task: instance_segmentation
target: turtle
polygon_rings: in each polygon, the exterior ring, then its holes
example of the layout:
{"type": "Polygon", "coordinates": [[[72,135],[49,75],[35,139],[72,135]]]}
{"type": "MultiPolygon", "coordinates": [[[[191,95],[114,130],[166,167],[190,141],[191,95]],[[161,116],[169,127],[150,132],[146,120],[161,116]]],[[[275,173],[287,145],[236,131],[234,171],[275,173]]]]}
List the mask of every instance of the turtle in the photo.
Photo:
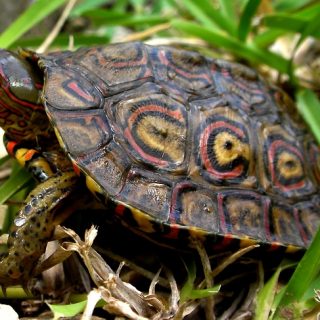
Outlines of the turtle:
{"type": "Polygon", "coordinates": [[[292,101],[283,91],[264,80],[258,72],[244,65],[204,56],[197,52],[164,46],[153,46],[137,42],[129,42],[82,48],[76,50],[42,54],[28,50],[12,51],[0,50],[0,125],[5,131],[4,143],[8,152],[23,166],[29,170],[38,183],[28,196],[14,221],[8,242],[8,251],[0,263],[0,284],[4,286],[25,282],[33,273],[35,264],[44,251],[56,225],[80,205],[86,193],[91,193],[111,212],[128,227],[161,243],[176,243],[191,250],[193,240],[202,241],[208,250],[223,250],[257,243],[268,252],[293,252],[308,247],[319,225],[320,217],[320,156],[319,147],[309,129],[300,118],[292,101]]]}

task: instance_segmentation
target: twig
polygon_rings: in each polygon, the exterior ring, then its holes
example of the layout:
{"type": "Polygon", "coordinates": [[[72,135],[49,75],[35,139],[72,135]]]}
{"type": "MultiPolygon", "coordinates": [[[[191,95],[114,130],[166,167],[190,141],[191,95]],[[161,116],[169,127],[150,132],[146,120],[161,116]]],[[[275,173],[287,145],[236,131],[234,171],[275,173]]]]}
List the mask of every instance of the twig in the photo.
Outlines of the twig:
{"type": "Polygon", "coordinates": [[[69,0],[69,1],[66,6],[57,22],[52,30],[46,38],[45,40],[36,51],[39,53],[44,53],[48,48],[57,36],[62,28],[70,13],[75,4],[76,4],[77,0],[69,0]]]}

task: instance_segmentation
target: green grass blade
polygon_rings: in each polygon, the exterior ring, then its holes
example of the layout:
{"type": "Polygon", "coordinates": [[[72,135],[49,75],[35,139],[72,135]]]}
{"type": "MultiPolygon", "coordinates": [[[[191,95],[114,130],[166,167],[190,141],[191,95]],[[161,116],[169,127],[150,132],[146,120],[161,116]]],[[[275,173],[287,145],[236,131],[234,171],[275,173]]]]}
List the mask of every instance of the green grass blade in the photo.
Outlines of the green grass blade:
{"type": "Polygon", "coordinates": [[[11,45],[20,37],[31,28],[51,13],[64,4],[66,0],[37,0],[30,5],[0,36],[0,47],[5,48],[9,47],[11,45]]]}
{"type": "Polygon", "coordinates": [[[70,16],[79,16],[85,12],[90,10],[95,9],[102,5],[106,3],[106,0],[86,0],[82,1],[75,6],[71,12],[70,16]]]}
{"type": "Polygon", "coordinates": [[[289,11],[296,10],[306,5],[311,1],[309,0],[284,0],[278,1],[280,0],[272,2],[275,4],[273,4],[275,11],[289,11]]]}
{"type": "Polygon", "coordinates": [[[140,27],[143,25],[154,25],[169,22],[170,17],[165,17],[161,15],[140,15],[136,14],[134,15],[121,12],[110,11],[106,10],[91,10],[84,13],[83,16],[90,18],[96,26],[102,25],[105,26],[113,26],[117,25],[126,26],[136,26],[140,27]]]}
{"type": "Polygon", "coordinates": [[[4,182],[0,187],[0,204],[2,204],[25,186],[31,181],[33,180],[31,176],[24,168],[20,167],[16,170],[15,169],[9,179],[4,182]]]}
{"type": "Polygon", "coordinates": [[[275,29],[279,29],[295,33],[300,32],[304,33],[304,37],[308,36],[312,36],[320,38],[320,27],[319,16],[317,15],[310,21],[301,18],[293,17],[292,15],[280,14],[273,14],[275,15],[266,16],[263,20],[264,24],[268,27],[275,29]]]}
{"type": "Polygon", "coordinates": [[[201,0],[199,2],[191,0],[183,0],[183,2],[184,6],[193,17],[202,24],[207,27],[209,27],[213,29],[213,30],[217,30],[218,29],[217,25],[214,21],[214,19],[210,19],[210,18],[207,13],[203,9],[203,7],[198,3],[203,1],[201,0]]]}
{"type": "Polygon", "coordinates": [[[62,317],[73,317],[77,315],[82,312],[85,308],[87,303],[87,299],[83,301],[71,304],[65,305],[60,305],[48,304],[49,307],[54,314],[54,319],[59,319],[62,317]]]}
{"type": "Polygon", "coordinates": [[[209,43],[217,47],[222,47],[238,56],[246,59],[252,62],[259,63],[263,63],[268,65],[274,68],[282,73],[287,73],[289,69],[289,61],[282,57],[276,54],[262,50],[258,48],[248,46],[237,40],[223,35],[219,33],[213,31],[207,28],[199,26],[199,25],[181,20],[176,19],[171,21],[172,26],[190,35],[196,36],[203,39],[209,43]]]}
{"type": "Polygon", "coordinates": [[[315,236],[313,241],[301,260],[298,265],[295,271],[289,281],[286,288],[282,293],[279,303],[275,311],[273,319],[286,319],[282,316],[287,313],[293,315],[293,319],[300,319],[303,314],[300,313],[304,311],[302,307],[304,304],[303,297],[315,280],[320,274],[320,227],[315,236]]]}
{"type": "Polygon", "coordinates": [[[240,19],[238,31],[238,39],[241,41],[245,41],[250,31],[251,23],[253,18],[256,13],[259,6],[261,2],[261,0],[249,0],[246,5],[240,19]]]}
{"type": "MultiPolygon", "coordinates": [[[[238,19],[237,12],[236,14],[235,2],[239,2],[238,1],[222,0],[218,0],[218,2],[220,6],[220,10],[222,14],[227,20],[232,21],[237,21],[238,19]]],[[[237,5],[239,4],[237,3],[236,3],[237,5]]]]}
{"type": "Polygon", "coordinates": [[[189,264],[185,263],[185,268],[186,266],[188,276],[186,281],[181,289],[180,294],[180,303],[182,303],[186,301],[191,299],[192,300],[206,298],[214,295],[220,291],[221,285],[217,285],[211,288],[203,289],[194,289],[195,285],[196,273],[196,266],[194,261],[193,260],[188,263],[189,264]]]}
{"type": "Polygon", "coordinates": [[[316,34],[320,39],[320,12],[319,10],[318,14],[304,24],[303,29],[301,33],[301,35],[295,47],[295,50],[299,47],[304,40],[309,36],[312,36],[316,34]]]}
{"type": "Polygon", "coordinates": [[[262,48],[266,48],[273,43],[284,34],[287,33],[283,30],[277,29],[270,29],[268,30],[263,32],[255,36],[253,40],[253,44],[257,47],[262,48]]]}
{"type": "MultiPolygon", "coordinates": [[[[215,295],[220,292],[221,285],[220,285],[213,286],[215,287],[204,289],[194,289],[189,292],[188,299],[194,300],[198,299],[202,299],[210,297],[215,295]]],[[[185,300],[185,297],[184,298],[185,300]]]]}
{"type": "Polygon", "coordinates": [[[272,304],[276,293],[278,282],[279,276],[281,271],[281,267],[279,266],[276,271],[264,286],[258,294],[257,296],[257,300],[254,320],[268,320],[269,315],[271,311],[272,304]]]}
{"type": "MultiPolygon", "coordinates": [[[[263,48],[268,46],[275,42],[279,37],[285,34],[289,30],[286,30],[286,24],[280,23],[274,20],[274,23],[270,23],[270,29],[255,36],[254,40],[254,44],[258,47],[263,48]]],[[[283,16],[305,22],[310,20],[314,18],[320,10],[320,3],[315,3],[292,14],[275,14],[265,17],[264,19],[270,19],[266,17],[270,17],[275,16],[283,17],[283,16]]],[[[298,33],[301,29],[293,31],[298,33]]],[[[291,32],[294,30],[290,30],[291,32]]]]}
{"type": "Polygon", "coordinates": [[[1,166],[7,162],[8,160],[9,162],[10,156],[9,155],[5,155],[7,156],[2,156],[4,157],[0,158],[0,166],[1,166]]]}
{"type": "MultiPolygon", "coordinates": [[[[73,48],[77,48],[81,46],[106,45],[110,42],[110,38],[108,35],[98,36],[94,35],[78,34],[74,34],[74,43],[73,48]]],[[[36,48],[43,42],[43,38],[39,37],[33,37],[31,38],[22,38],[16,41],[11,47],[11,49],[20,47],[25,48],[36,48]]],[[[70,48],[69,47],[70,35],[66,34],[61,34],[55,38],[50,47],[52,48],[57,47],[61,50],[70,48]]]]}
{"type": "Polygon", "coordinates": [[[319,114],[320,106],[320,102],[317,97],[315,93],[313,91],[305,89],[306,90],[302,90],[298,91],[296,99],[297,100],[297,104],[299,111],[303,117],[310,127],[316,138],[319,144],[320,142],[320,112],[319,114]]]}
{"type": "Polygon", "coordinates": [[[227,33],[230,35],[236,35],[236,26],[233,20],[226,19],[225,15],[222,15],[220,11],[214,7],[210,1],[206,0],[200,0],[196,1],[190,0],[183,0],[184,5],[188,9],[189,13],[193,16],[206,27],[210,27],[214,30],[219,30],[227,33]]]}

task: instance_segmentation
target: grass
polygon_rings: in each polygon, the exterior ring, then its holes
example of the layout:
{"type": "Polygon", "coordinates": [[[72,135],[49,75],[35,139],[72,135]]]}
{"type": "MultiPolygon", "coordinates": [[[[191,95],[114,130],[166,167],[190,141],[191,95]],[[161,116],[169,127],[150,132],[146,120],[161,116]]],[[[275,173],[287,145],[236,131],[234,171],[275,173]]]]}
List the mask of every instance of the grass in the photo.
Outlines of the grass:
{"type": "MultiPolygon", "coordinates": [[[[277,79],[285,79],[293,88],[293,92],[299,111],[309,125],[320,144],[320,136],[319,101],[313,86],[306,88],[295,71],[299,68],[294,59],[298,50],[309,36],[319,40],[320,34],[320,5],[317,1],[297,0],[293,1],[287,0],[268,1],[252,0],[239,0],[235,1],[223,0],[210,1],[206,0],[193,1],[189,0],[163,0],[151,2],[140,0],[120,0],[111,5],[102,0],[84,0],[78,2],[69,13],[70,29],[67,24],[53,39],[53,43],[47,50],[68,48],[72,37],[74,47],[108,43],[114,40],[114,34],[125,33],[119,40],[136,35],[140,40],[159,39],[174,43],[178,37],[186,47],[194,38],[203,40],[206,45],[198,50],[218,57],[227,55],[255,67],[277,74],[277,79]],[[288,56],[272,50],[272,43],[284,38],[295,40],[295,45],[288,56]],[[87,27],[79,30],[71,27],[77,21],[82,21],[87,27]]],[[[279,289],[283,273],[287,278],[287,271],[292,267],[292,263],[283,262],[272,274],[261,275],[264,271],[260,271],[260,285],[257,295],[252,299],[257,303],[250,309],[256,313],[253,319],[297,319],[307,312],[320,307],[315,298],[314,290],[320,288],[320,250],[320,237],[318,232],[312,245],[285,284],[279,289]]],[[[23,47],[38,48],[47,35],[33,37],[28,31],[37,26],[40,21],[48,18],[51,13],[64,7],[69,1],[63,0],[37,0],[0,35],[0,47],[12,49],[23,47]]],[[[199,270],[195,271],[192,263],[187,268],[187,277],[181,291],[181,302],[195,301],[199,298],[212,297],[220,287],[220,283],[209,289],[197,287],[199,270]]],[[[10,178],[0,186],[0,202],[4,203],[30,182],[30,176],[22,170],[14,168],[10,178]]],[[[218,278],[222,285],[227,280],[218,278]]],[[[233,271],[232,277],[237,277],[237,272],[233,271]]],[[[58,313],[64,312],[58,307],[58,313]]],[[[171,292],[174,286],[171,282],[171,292]]]]}

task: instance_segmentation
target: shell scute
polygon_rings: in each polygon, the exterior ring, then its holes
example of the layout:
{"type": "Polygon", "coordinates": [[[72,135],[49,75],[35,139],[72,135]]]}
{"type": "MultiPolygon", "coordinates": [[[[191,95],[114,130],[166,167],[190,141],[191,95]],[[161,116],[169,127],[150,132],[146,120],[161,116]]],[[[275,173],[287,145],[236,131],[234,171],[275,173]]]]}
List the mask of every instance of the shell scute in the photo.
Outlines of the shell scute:
{"type": "Polygon", "coordinates": [[[273,241],[283,244],[293,244],[301,247],[305,246],[300,234],[300,221],[297,212],[293,206],[286,205],[279,202],[274,201],[270,207],[270,228],[273,241]]]}
{"type": "Polygon", "coordinates": [[[211,68],[214,81],[214,86],[217,93],[223,95],[224,99],[235,107],[245,111],[245,112],[255,116],[267,113],[269,114],[277,111],[276,106],[271,101],[270,97],[269,97],[267,88],[255,71],[237,63],[231,63],[218,59],[211,62],[211,68]]]}
{"type": "Polygon", "coordinates": [[[160,175],[151,175],[144,171],[133,167],[128,173],[125,184],[119,196],[120,201],[124,201],[127,205],[152,215],[157,222],[167,222],[169,217],[169,210],[171,194],[171,183],[162,179],[160,175]]]}
{"type": "Polygon", "coordinates": [[[228,190],[230,191],[219,192],[217,196],[222,233],[227,233],[235,235],[240,238],[244,236],[251,237],[265,242],[269,237],[268,220],[267,222],[266,211],[267,201],[257,193],[249,191],[233,190],[228,190]]]}
{"type": "Polygon", "coordinates": [[[299,230],[302,238],[306,246],[309,242],[311,242],[313,236],[317,231],[320,226],[319,214],[320,210],[320,205],[308,202],[301,202],[303,203],[299,203],[296,207],[299,224],[299,230]]]}
{"type": "Polygon", "coordinates": [[[184,106],[168,97],[162,94],[150,94],[119,102],[116,109],[116,123],[120,129],[127,145],[127,148],[137,161],[159,168],[172,169],[182,166],[185,160],[185,154],[187,139],[188,123],[187,114],[184,106]]]}
{"type": "Polygon", "coordinates": [[[193,226],[204,229],[208,232],[216,233],[220,233],[220,221],[217,208],[217,203],[215,194],[210,190],[195,184],[187,181],[184,181],[177,184],[174,189],[172,195],[170,218],[170,223],[175,224],[181,224],[187,226],[193,226]]]}
{"type": "Polygon", "coordinates": [[[144,81],[149,78],[153,77],[153,73],[145,46],[140,43],[133,43],[127,44],[125,43],[120,46],[116,45],[85,49],[85,52],[80,52],[74,56],[74,62],[78,65],[87,70],[89,74],[93,74],[100,78],[106,85],[103,92],[112,93],[120,92],[124,90],[131,89],[139,80],[144,81]]]}
{"type": "Polygon", "coordinates": [[[57,67],[52,67],[47,69],[46,82],[45,80],[43,99],[46,104],[54,108],[62,110],[68,110],[91,109],[100,107],[102,100],[101,94],[92,83],[83,76],[73,70],[57,67]]]}
{"type": "Polygon", "coordinates": [[[264,189],[268,190],[271,188],[273,192],[278,193],[285,197],[299,197],[311,194],[315,192],[315,187],[308,174],[306,167],[306,163],[307,163],[303,148],[296,136],[290,129],[291,128],[286,129],[285,126],[276,125],[274,126],[265,126],[262,130],[261,134],[263,150],[261,150],[263,161],[260,166],[265,169],[260,172],[262,174],[261,181],[264,189]]]}
{"type": "Polygon", "coordinates": [[[84,156],[80,156],[75,158],[82,170],[87,174],[94,178],[94,179],[103,189],[105,194],[109,196],[116,197],[122,190],[126,182],[126,177],[131,166],[131,163],[128,158],[122,147],[113,141],[111,141],[108,145],[92,153],[90,153],[84,156]]]}
{"type": "Polygon", "coordinates": [[[148,47],[150,58],[156,79],[160,82],[169,86],[169,88],[176,86],[182,89],[182,91],[193,92],[198,92],[213,85],[213,81],[208,66],[206,58],[197,53],[179,50],[171,48],[162,48],[148,47]]]}
{"type": "Polygon", "coordinates": [[[74,156],[89,153],[100,148],[108,143],[112,137],[112,133],[106,117],[103,111],[99,109],[97,110],[87,110],[86,112],[80,111],[52,113],[51,121],[59,128],[59,135],[61,135],[65,150],[74,156]]]}
{"type": "Polygon", "coordinates": [[[223,101],[211,98],[206,100],[199,101],[195,101],[191,104],[197,108],[193,120],[198,122],[195,126],[195,142],[194,155],[201,174],[206,180],[215,184],[238,184],[242,182],[245,185],[252,187],[255,182],[254,161],[255,148],[249,127],[249,122],[236,111],[223,101]]]}

